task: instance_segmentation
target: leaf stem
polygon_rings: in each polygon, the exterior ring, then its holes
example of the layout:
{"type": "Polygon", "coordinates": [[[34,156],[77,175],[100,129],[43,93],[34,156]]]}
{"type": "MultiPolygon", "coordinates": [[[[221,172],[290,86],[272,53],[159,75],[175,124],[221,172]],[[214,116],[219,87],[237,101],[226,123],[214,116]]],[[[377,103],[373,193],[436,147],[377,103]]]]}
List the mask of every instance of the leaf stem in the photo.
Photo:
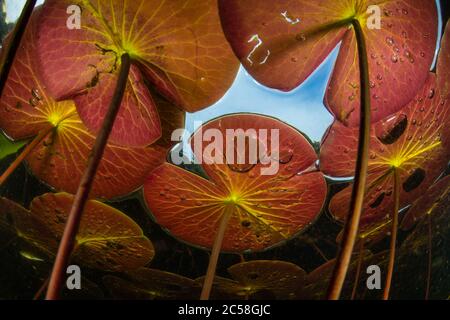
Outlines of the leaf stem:
{"type": "Polygon", "coordinates": [[[216,270],[219,256],[221,250],[224,237],[227,226],[230,219],[234,210],[234,205],[227,205],[221,218],[218,231],[217,231],[212,250],[207,271],[204,282],[200,298],[200,300],[208,300],[210,296],[211,291],[214,280],[216,270]]]}
{"type": "Polygon", "coordinates": [[[354,19],[352,23],[355,31],[358,49],[358,53],[360,70],[360,85],[361,89],[360,96],[360,121],[358,147],[358,154],[356,164],[355,177],[352,191],[349,214],[344,229],[342,244],[333,273],[328,290],[327,298],[330,300],[335,300],[339,299],[349,266],[358,231],[360,219],[365,193],[365,189],[367,178],[369,155],[371,109],[370,104],[369,70],[366,44],[361,26],[358,20],[354,19]]]}
{"type": "Polygon", "coordinates": [[[432,220],[431,213],[428,213],[427,215],[428,222],[427,220],[428,228],[428,262],[427,269],[428,267],[427,274],[426,291],[425,296],[425,300],[429,300],[429,298],[431,287],[432,266],[432,220]]]}
{"type": "Polygon", "coordinates": [[[13,30],[11,35],[11,39],[8,44],[1,56],[0,67],[0,97],[2,96],[3,90],[9,75],[16,53],[18,49],[27,25],[29,21],[36,3],[36,0],[27,0],[19,18],[13,30]]]}
{"type": "Polygon", "coordinates": [[[129,55],[126,53],[121,56],[121,67],[118,80],[113,97],[99,133],[96,139],[95,143],[88,160],[87,167],[82,177],[71,208],[66,225],[59,247],[51,275],[46,296],[46,300],[53,300],[58,299],[69,260],[75,244],[75,238],[79,227],[83,212],[93,184],[97,170],[102,159],[105,148],[121,105],[127,82],[131,64],[129,55]]]}
{"type": "Polygon", "coordinates": [[[51,131],[55,127],[50,127],[50,129],[43,130],[33,139],[31,143],[26,146],[26,147],[21,153],[11,164],[7,169],[0,177],[0,187],[4,184],[9,177],[17,168],[23,161],[39,144],[51,131]]]}
{"type": "Polygon", "coordinates": [[[393,274],[395,261],[396,251],[396,246],[398,227],[398,218],[400,199],[400,179],[398,169],[394,169],[394,209],[392,221],[391,238],[389,256],[388,268],[386,277],[386,281],[383,294],[383,300],[388,300],[390,292],[393,274]]]}
{"type": "Polygon", "coordinates": [[[363,255],[365,243],[365,238],[361,238],[363,239],[360,239],[359,250],[357,267],[354,284],[351,296],[351,300],[354,300],[356,296],[356,293],[358,288],[361,271],[363,258],[364,258],[364,253],[363,255]]]}
{"type": "Polygon", "coordinates": [[[34,300],[38,300],[40,297],[44,292],[48,285],[49,281],[49,277],[47,277],[44,282],[43,282],[41,286],[34,296],[33,299],[34,300]]]}

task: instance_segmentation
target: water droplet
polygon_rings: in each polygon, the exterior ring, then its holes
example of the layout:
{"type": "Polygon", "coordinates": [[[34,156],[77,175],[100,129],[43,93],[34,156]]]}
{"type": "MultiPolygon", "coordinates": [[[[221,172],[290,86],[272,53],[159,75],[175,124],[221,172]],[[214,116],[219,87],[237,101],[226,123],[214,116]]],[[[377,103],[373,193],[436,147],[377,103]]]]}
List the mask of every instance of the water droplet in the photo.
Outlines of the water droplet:
{"type": "Polygon", "coordinates": [[[293,57],[292,56],[291,61],[295,63],[296,62],[299,60],[295,57],[293,57]]]}
{"type": "Polygon", "coordinates": [[[386,40],[387,44],[391,46],[392,44],[393,46],[394,42],[393,38],[389,37],[387,37],[386,40]]]}
{"type": "Polygon", "coordinates": [[[355,100],[355,97],[357,97],[353,94],[347,98],[351,101],[355,100]]]}
{"type": "Polygon", "coordinates": [[[371,80],[369,86],[370,84],[370,88],[374,88],[375,87],[375,83],[372,81],[371,80]]]}
{"type": "Polygon", "coordinates": [[[33,88],[31,91],[32,97],[40,101],[41,99],[42,101],[42,98],[38,90],[38,89],[33,88]]]}
{"type": "Polygon", "coordinates": [[[435,91],[433,87],[432,90],[431,88],[428,94],[428,98],[431,99],[434,97],[435,93],[435,91]]]}
{"type": "Polygon", "coordinates": [[[306,41],[307,38],[305,34],[297,34],[296,36],[296,40],[299,41],[306,41]]]}
{"type": "Polygon", "coordinates": [[[250,171],[255,165],[256,164],[252,164],[248,163],[250,164],[228,164],[228,167],[233,171],[239,173],[246,173],[250,171]]]}
{"type": "Polygon", "coordinates": [[[288,150],[284,150],[280,151],[279,158],[280,159],[278,159],[281,164],[285,164],[289,163],[292,159],[294,154],[294,151],[291,149],[286,149],[288,150]]]}
{"type": "Polygon", "coordinates": [[[378,74],[377,76],[377,80],[381,81],[383,78],[381,74],[378,74]]]}
{"type": "Polygon", "coordinates": [[[398,61],[398,55],[394,54],[393,56],[392,54],[391,60],[393,63],[397,63],[398,61]]]}
{"type": "Polygon", "coordinates": [[[29,99],[29,103],[32,107],[36,107],[38,104],[38,100],[35,98],[31,98],[29,99]]]}
{"type": "Polygon", "coordinates": [[[406,114],[400,114],[396,115],[390,117],[386,120],[381,121],[376,127],[376,134],[378,139],[384,144],[390,145],[394,143],[402,136],[405,131],[407,127],[408,121],[406,114]]]}
{"type": "Polygon", "coordinates": [[[402,9],[402,12],[404,15],[408,15],[408,10],[406,9],[402,9]]]}
{"type": "Polygon", "coordinates": [[[425,57],[425,53],[422,51],[421,50],[420,55],[422,58],[425,57]]]}
{"type": "Polygon", "coordinates": [[[377,57],[378,56],[374,53],[372,53],[371,56],[372,59],[376,59],[377,57]]]}

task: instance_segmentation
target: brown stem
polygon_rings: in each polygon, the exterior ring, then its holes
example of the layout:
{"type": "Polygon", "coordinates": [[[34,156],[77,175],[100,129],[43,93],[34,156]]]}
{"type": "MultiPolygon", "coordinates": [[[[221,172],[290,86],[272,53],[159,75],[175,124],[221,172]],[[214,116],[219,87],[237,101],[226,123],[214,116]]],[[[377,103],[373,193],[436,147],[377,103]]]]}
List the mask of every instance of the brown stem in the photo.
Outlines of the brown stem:
{"type": "Polygon", "coordinates": [[[21,41],[27,25],[29,21],[36,3],[36,0],[27,0],[27,1],[15,26],[10,37],[8,44],[1,56],[0,69],[0,98],[2,95],[4,87],[9,75],[13,62],[21,41]]]}
{"type": "Polygon", "coordinates": [[[81,218],[93,184],[97,170],[101,160],[111,131],[121,105],[127,82],[131,63],[129,55],[126,53],[121,56],[121,67],[118,80],[112,100],[107,113],[104,119],[100,132],[99,132],[90,156],[88,160],[87,167],[82,177],[71,208],[52,271],[46,297],[47,300],[51,300],[58,299],[61,288],[68,263],[75,244],[75,238],[80,224],[81,218]]]}
{"type": "Polygon", "coordinates": [[[431,213],[427,213],[428,219],[428,264],[426,288],[425,300],[429,300],[430,291],[431,287],[432,265],[432,220],[431,213]]]}
{"type": "Polygon", "coordinates": [[[313,240],[311,243],[312,246],[315,250],[322,258],[325,262],[329,261],[329,260],[323,252],[316,244],[313,240]]]}
{"type": "Polygon", "coordinates": [[[383,300],[388,300],[391,287],[395,261],[396,251],[396,246],[398,227],[398,216],[400,199],[400,179],[398,169],[394,169],[394,209],[392,222],[391,237],[389,257],[388,267],[385,286],[383,294],[383,300]]]}
{"type": "Polygon", "coordinates": [[[220,221],[219,228],[216,235],[213,245],[208,267],[203,286],[200,298],[200,300],[207,300],[209,299],[213,284],[219,256],[221,250],[224,237],[227,226],[230,219],[234,210],[234,205],[228,205],[225,209],[224,213],[220,221]]]}
{"type": "Polygon", "coordinates": [[[360,276],[364,254],[363,254],[365,242],[365,238],[361,238],[360,241],[359,250],[357,267],[354,284],[352,291],[351,297],[351,301],[355,299],[357,290],[359,283],[360,276]]]}
{"type": "Polygon", "coordinates": [[[54,127],[50,127],[50,128],[46,130],[42,130],[32,141],[11,164],[7,169],[0,177],[0,186],[2,186],[6,181],[9,177],[17,168],[23,161],[36,147],[51,131],[54,127]]]}
{"type": "Polygon", "coordinates": [[[40,297],[44,292],[48,285],[49,281],[49,277],[46,278],[46,279],[34,296],[33,299],[34,300],[38,300],[40,297]]]}
{"type": "Polygon", "coordinates": [[[361,90],[360,95],[360,121],[358,147],[358,154],[356,163],[355,176],[351,198],[349,214],[344,229],[343,238],[340,250],[328,290],[327,297],[330,301],[339,299],[348,269],[356,240],[365,193],[365,187],[367,179],[368,164],[369,158],[370,124],[371,109],[370,104],[369,69],[368,64],[366,44],[362,30],[358,20],[354,19],[352,22],[355,32],[358,48],[358,52],[360,71],[360,86],[361,90]]]}

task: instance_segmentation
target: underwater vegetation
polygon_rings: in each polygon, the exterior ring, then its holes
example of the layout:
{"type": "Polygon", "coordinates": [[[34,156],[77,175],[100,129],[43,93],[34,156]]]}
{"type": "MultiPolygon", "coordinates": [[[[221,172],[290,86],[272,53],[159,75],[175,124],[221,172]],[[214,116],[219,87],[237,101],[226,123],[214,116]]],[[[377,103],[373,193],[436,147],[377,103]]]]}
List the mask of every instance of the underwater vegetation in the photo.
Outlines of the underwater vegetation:
{"type": "Polygon", "coordinates": [[[1,52],[0,101],[0,299],[244,299],[447,299],[450,289],[449,218],[450,102],[450,24],[445,20],[435,66],[432,70],[438,39],[438,9],[433,0],[348,0],[344,1],[280,0],[170,0],[48,0],[34,9],[36,1],[28,1],[16,25],[4,41],[1,52]],[[178,151],[187,113],[202,111],[220,100],[232,85],[240,66],[261,85],[287,93],[305,82],[339,44],[339,53],[324,96],[324,105],[335,119],[319,143],[312,141],[300,129],[265,114],[241,113],[226,114],[202,124],[178,151]],[[77,265],[82,273],[80,290],[66,289],[67,267],[77,265]],[[374,266],[381,268],[382,285],[376,291],[367,287],[367,269],[374,266]],[[372,22],[374,6],[380,10],[379,27],[373,29],[372,22]]]}

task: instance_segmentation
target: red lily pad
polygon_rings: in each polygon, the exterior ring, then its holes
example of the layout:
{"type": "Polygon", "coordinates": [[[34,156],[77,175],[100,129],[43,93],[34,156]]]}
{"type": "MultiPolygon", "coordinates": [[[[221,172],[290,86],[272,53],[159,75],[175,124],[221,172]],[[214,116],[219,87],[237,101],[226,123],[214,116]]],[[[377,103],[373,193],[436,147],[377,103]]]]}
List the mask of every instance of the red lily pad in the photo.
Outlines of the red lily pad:
{"type": "MultiPolygon", "coordinates": [[[[448,100],[443,100],[436,84],[436,78],[434,74],[430,74],[426,84],[413,101],[400,111],[375,125],[371,132],[369,170],[365,203],[361,223],[362,227],[378,222],[391,214],[394,203],[393,195],[394,177],[393,172],[394,168],[399,171],[401,183],[400,207],[410,204],[428,188],[445,169],[450,156],[449,139],[449,121],[448,100]]],[[[329,130],[322,144],[321,155],[321,170],[326,174],[336,177],[351,176],[354,170],[357,148],[358,130],[346,127],[336,121],[329,130]]],[[[333,216],[340,221],[344,221],[348,213],[352,185],[333,196],[329,208],[333,216]]]]}
{"type": "MultiPolygon", "coordinates": [[[[244,262],[231,266],[228,271],[233,280],[219,277],[215,277],[213,287],[213,295],[220,297],[228,295],[238,298],[248,298],[258,293],[267,291],[272,293],[278,299],[292,299],[295,295],[297,290],[305,285],[306,277],[306,272],[296,265],[288,262],[272,260],[254,260],[256,261],[244,262]]],[[[196,281],[203,284],[203,277],[196,280],[196,281]]]]}
{"type": "MultiPolygon", "coordinates": [[[[90,200],[87,204],[76,240],[73,256],[74,261],[86,266],[108,271],[121,271],[132,270],[146,265],[154,256],[153,244],[144,236],[142,231],[136,223],[118,210],[97,201],[90,200]]],[[[36,248],[40,253],[44,253],[47,259],[53,259],[56,254],[58,247],[73,200],[74,196],[65,193],[53,194],[49,193],[34,199],[29,210],[5,198],[0,198],[0,221],[3,225],[6,222],[14,233],[28,245],[27,250],[33,249],[32,253],[26,252],[25,256],[33,260],[37,259],[34,254],[36,248]]]]}
{"type": "Polygon", "coordinates": [[[324,60],[341,40],[340,51],[325,99],[327,107],[331,110],[338,120],[349,126],[355,126],[359,123],[360,95],[359,65],[355,32],[352,27],[352,20],[356,19],[360,22],[366,42],[369,66],[373,123],[400,109],[411,100],[424,84],[433,60],[437,34],[437,10],[435,4],[427,0],[390,0],[384,1],[370,0],[362,2],[357,0],[344,1],[324,0],[319,3],[308,0],[283,0],[279,1],[261,0],[219,0],[220,14],[224,31],[235,53],[248,72],[259,82],[270,87],[285,91],[292,90],[302,83],[324,60]],[[369,5],[377,5],[381,11],[381,29],[369,29],[370,16],[369,5]]]}
{"type": "MultiPolygon", "coordinates": [[[[278,158],[273,161],[280,162],[279,172],[272,175],[263,175],[261,170],[265,165],[259,163],[243,170],[238,166],[217,163],[207,156],[201,166],[209,176],[209,180],[167,163],[154,170],[143,187],[146,203],[158,222],[172,234],[182,240],[198,246],[211,248],[220,222],[227,207],[232,208],[233,212],[226,230],[222,250],[241,252],[247,250],[261,250],[275,245],[290,238],[311,224],[320,212],[326,196],[327,188],[323,175],[315,169],[311,170],[317,159],[312,146],[301,134],[282,122],[263,116],[238,114],[214,120],[203,127],[210,129],[225,130],[244,123],[254,125],[243,129],[254,128],[279,129],[280,144],[289,140],[291,151],[288,158],[278,158]]],[[[223,158],[219,147],[217,159],[223,158]]],[[[263,138],[257,133],[256,139],[263,138]]]]}
{"type": "Polygon", "coordinates": [[[170,101],[187,111],[197,111],[210,105],[221,98],[234,80],[238,67],[238,62],[234,57],[221,30],[216,1],[212,0],[182,0],[166,1],[160,0],[114,1],[50,0],[45,2],[39,25],[38,42],[38,57],[42,67],[42,75],[50,93],[58,100],[74,97],[80,114],[90,131],[97,132],[104,117],[118,75],[121,54],[128,53],[132,59],[133,64],[121,109],[111,135],[112,142],[128,145],[148,145],[158,139],[160,132],[155,102],[143,83],[147,79],[157,91],[170,101]],[[68,5],[78,5],[82,10],[81,29],[69,30],[66,25],[68,16],[66,12],[68,5]]]}
{"type": "MultiPolygon", "coordinates": [[[[0,127],[13,141],[32,137],[47,132],[41,143],[29,154],[26,160],[32,171],[36,176],[54,188],[75,194],[82,175],[85,169],[90,151],[94,144],[95,138],[81,121],[73,102],[69,100],[58,102],[52,99],[45,86],[41,81],[40,76],[35,59],[36,53],[35,31],[38,12],[35,12],[24,36],[24,40],[17,54],[14,62],[0,102],[0,127]]],[[[171,146],[170,136],[173,129],[184,126],[184,113],[163,99],[155,93],[154,98],[157,102],[163,125],[163,137],[148,148],[119,146],[109,143],[106,148],[96,177],[91,195],[100,198],[113,198],[125,195],[137,189],[142,185],[148,172],[165,161],[167,151],[171,146]]]]}
{"type": "Polygon", "coordinates": [[[414,202],[412,206],[408,211],[403,220],[401,225],[402,229],[408,230],[412,228],[418,221],[427,215],[432,213],[441,203],[448,194],[450,190],[450,176],[446,176],[446,177],[440,180],[429,188],[421,197],[414,202]]]}
{"type": "Polygon", "coordinates": [[[441,46],[437,63],[437,74],[438,84],[441,89],[441,94],[445,96],[446,98],[450,98],[450,81],[449,77],[450,69],[450,21],[447,22],[445,29],[441,42],[441,46]]]}

